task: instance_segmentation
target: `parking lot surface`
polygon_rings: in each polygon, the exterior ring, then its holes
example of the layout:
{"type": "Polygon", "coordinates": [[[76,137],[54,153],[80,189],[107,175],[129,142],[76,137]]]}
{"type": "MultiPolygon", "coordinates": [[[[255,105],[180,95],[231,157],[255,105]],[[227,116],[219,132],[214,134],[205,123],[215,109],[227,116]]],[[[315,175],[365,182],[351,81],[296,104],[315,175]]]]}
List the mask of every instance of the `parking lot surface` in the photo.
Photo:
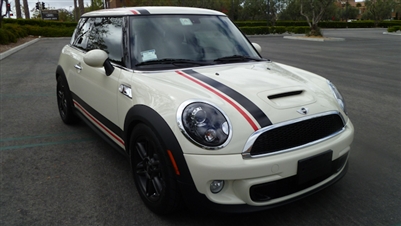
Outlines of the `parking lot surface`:
{"type": "Polygon", "coordinates": [[[168,217],[157,216],[148,210],[141,201],[135,189],[128,161],[103,141],[85,125],[68,126],[62,123],[57,110],[55,73],[58,57],[63,46],[69,42],[69,38],[43,39],[0,61],[0,225],[285,225],[383,225],[392,226],[401,225],[401,63],[401,36],[382,35],[385,29],[333,29],[324,31],[325,36],[343,38],[342,42],[314,42],[285,39],[281,36],[252,36],[249,40],[260,44],[263,49],[262,55],[266,58],[314,72],[331,80],[340,90],[345,98],[349,114],[356,131],[350,155],[350,165],[347,175],[335,185],[302,200],[278,208],[251,214],[241,214],[195,213],[185,210],[168,217]]]}

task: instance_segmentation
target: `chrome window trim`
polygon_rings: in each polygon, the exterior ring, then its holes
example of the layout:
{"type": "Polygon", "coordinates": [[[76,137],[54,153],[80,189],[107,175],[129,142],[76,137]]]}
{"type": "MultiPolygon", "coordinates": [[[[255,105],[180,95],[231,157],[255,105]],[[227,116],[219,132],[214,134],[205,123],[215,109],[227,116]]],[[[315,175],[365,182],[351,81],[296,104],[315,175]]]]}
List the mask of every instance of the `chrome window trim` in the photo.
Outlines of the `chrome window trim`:
{"type": "Polygon", "coordinates": [[[232,129],[232,125],[227,115],[223,110],[212,103],[204,100],[198,99],[189,99],[191,100],[184,101],[178,108],[176,116],[178,126],[184,136],[192,143],[197,146],[203,149],[210,150],[216,150],[221,149],[228,145],[231,140],[233,132],[232,129]],[[212,106],[221,112],[221,113],[225,118],[226,119],[229,126],[229,133],[226,141],[222,144],[218,146],[214,147],[206,146],[199,143],[192,139],[191,137],[186,131],[183,125],[182,120],[182,114],[184,110],[189,104],[195,103],[197,102],[204,103],[212,106]]]}
{"type": "Polygon", "coordinates": [[[346,121],[339,111],[330,111],[308,116],[303,117],[296,119],[283,122],[271,125],[272,126],[265,127],[259,130],[254,132],[248,139],[243,149],[242,154],[243,159],[250,159],[263,157],[280,154],[293,151],[310,146],[311,146],[329,139],[341,133],[345,130],[346,121]],[[253,145],[257,138],[262,134],[270,130],[284,126],[316,118],[329,115],[335,115],[333,114],[339,115],[343,123],[344,127],[339,131],[328,136],[308,143],[303,145],[291,148],[278,151],[272,153],[268,153],[257,155],[252,155],[250,154],[253,145]]]}

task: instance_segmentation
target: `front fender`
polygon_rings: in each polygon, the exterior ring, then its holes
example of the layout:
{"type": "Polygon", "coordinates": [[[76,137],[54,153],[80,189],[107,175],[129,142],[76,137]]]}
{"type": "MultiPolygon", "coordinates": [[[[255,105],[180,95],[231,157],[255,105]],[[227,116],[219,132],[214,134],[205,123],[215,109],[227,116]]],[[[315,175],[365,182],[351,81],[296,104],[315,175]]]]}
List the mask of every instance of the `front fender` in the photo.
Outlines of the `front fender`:
{"type": "Polygon", "coordinates": [[[193,181],[187,165],[181,148],[178,141],[175,136],[173,132],[167,123],[156,111],[149,107],[144,105],[135,105],[128,111],[124,123],[124,134],[123,134],[126,146],[127,154],[130,155],[129,150],[130,145],[129,142],[132,130],[138,123],[142,123],[146,125],[152,129],[157,135],[163,146],[166,150],[164,151],[170,150],[172,153],[179,170],[180,174],[177,176],[177,180],[184,183],[188,183],[193,184],[193,181]]]}

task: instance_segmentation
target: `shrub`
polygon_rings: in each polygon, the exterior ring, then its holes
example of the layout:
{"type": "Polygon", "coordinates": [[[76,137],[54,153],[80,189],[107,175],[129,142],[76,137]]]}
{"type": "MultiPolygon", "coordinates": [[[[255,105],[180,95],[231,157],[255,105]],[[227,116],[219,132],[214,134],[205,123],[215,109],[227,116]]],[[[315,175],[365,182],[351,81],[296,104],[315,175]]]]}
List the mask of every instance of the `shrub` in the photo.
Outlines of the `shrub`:
{"type": "Polygon", "coordinates": [[[5,24],[4,27],[4,29],[11,31],[17,38],[21,38],[25,37],[29,35],[27,29],[22,26],[20,26],[16,24],[5,24]]]}
{"type": "Polygon", "coordinates": [[[4,29],[2,28],[0,28],[0,43],[1,45],[5,45],[10,43],[8,35],[4,29]]]}
{"type": "Polygon", "coordinates": [[[239,27],[260,27],[267,26],[267,21],[235,21],[234,24],[239,27]]]}
{"type": "Polygon", "coordinates": [[[387,30],[389,32],[398,32],[396,31],[401,30],[401,26],[395,26],[391,27],[388,27],[387,30]]]}
{"type": "Polygon", "coordinates": [[[286,32],[287,30],[288,29],[284,26],[276,26],[271,28],[271,33],[278,34],[282,34],[286,32]]]}
{"type": "Polygon", "coordinates": [[[253,26],[249,27],[239,27],[239,28],[243,33],[248,35],[263,34],[268,34],[270,31],[268,27],[266,26],[251,27],[253,26]]]}
{"type": "Polygon", "coordinates": [[[297,26],[299,27],[294,27],[293,32],[293,33],[298,34],[305,34],[307,29],[310,29],[309,26],[297,26]]]}
{"type": "Polygon", "coordinates": [[[4,18],[3,20],[4,24],[10,24],[27,25],[45,27],[71,27],[75,28],[77,24],[76,22],[64,22],[48,20],[34,19],[26,20],[28,19],[12,19],[4,18]]]}
{"type": "Polygon", "coordinates": [[[9,29],[0,28],[0,44],[8,44],[12,42],[13,43],[17,42],[17,38],[12,31],[8,30],[9,29]]]}
{"type": "Polygon", "coordinates": [[[27,25],[25,26],[30,35],[38,36],[51,37],[68,37],[72,36],[74,29],[73,27],[44,27],[27,25]]]}

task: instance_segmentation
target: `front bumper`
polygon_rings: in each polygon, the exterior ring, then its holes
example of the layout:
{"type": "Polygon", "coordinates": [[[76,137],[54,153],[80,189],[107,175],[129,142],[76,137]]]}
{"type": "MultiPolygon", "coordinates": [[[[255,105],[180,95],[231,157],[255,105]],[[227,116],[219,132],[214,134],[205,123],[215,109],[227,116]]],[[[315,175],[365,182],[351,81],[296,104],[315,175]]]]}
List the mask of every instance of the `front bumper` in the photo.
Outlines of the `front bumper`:
{"type": "Polygon", "coordinates": [[[247,206],[259,209],[270,208],[307,195],[328,186],[341,178],[345,173],[348,159],[348,155],[353,138],[354,128],[350,121],[343,132],[333,138],[309,147],[286,153],[253,159],[243,159],[241,155],[184,155],[186,161],[195,185],[196,191],[206,198],[213,205],[221,206],[217,208],[222,211],[222,206],[227,205],[229,209],[235,206],[247,206]],[[298,169],[299,161],[301,161],[328,151],[331,153],[330,172],[324,175],[318,175],[300,183],[298,169]],[[222,191],[216,194],[210,192],[210,183],[214,180],[225,180],[225,185],[222,191]]]}

